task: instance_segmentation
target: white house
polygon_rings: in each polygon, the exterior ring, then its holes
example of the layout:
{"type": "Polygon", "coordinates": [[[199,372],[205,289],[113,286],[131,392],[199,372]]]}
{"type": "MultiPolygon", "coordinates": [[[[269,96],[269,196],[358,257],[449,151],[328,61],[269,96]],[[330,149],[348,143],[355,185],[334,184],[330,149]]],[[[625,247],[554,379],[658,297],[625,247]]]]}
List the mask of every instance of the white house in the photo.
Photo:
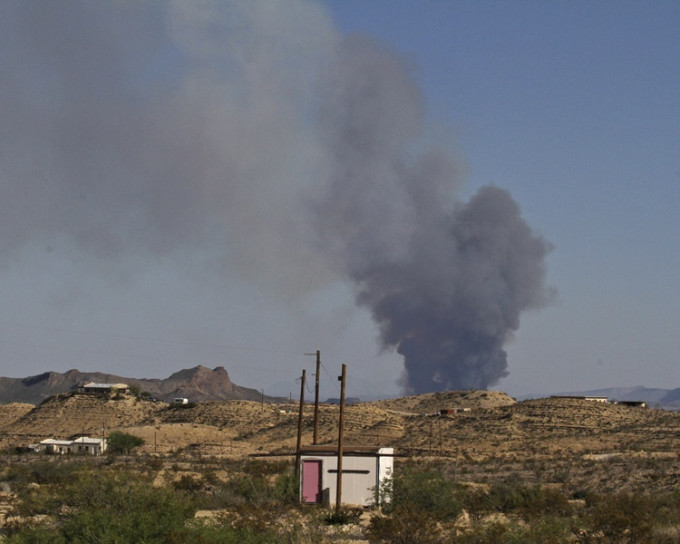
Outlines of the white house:
{"type": "Polygon", "coordinates": [[[100,455],[106,451],[106,440],[102,438],[94,438],[83,436],[72,441],[72,450],[74,453],[78,453],[94,455],[100,455]]]}
{"type": "Polygon", "coordinates": [[[37,451],[63,455],[69,453],[96,455],[100,455],[106,451],[106,439],[94,438],[84,436],[73,440],[67,440],[47,439],[40,442],[37,446],[37,451]]]}
{"type": "Polygon", "coordinates": [[[45,452],[57,454],[65,454],[71,452],[72,441],[68,440],[46,439],[37,444],[37,451],[41,452],[45,452]]]}
{"type": "Polygon", "coordinates": [[[129,393],[129,385],[122,383],[103,383],[89,382],[78,386],[77,390],[79,393],[100,394],[122,393],[125,394],[129,393]]]}
{"type": "MultiPolygon", "coordinates": [[[[341,503],[364,506],[374,504],[379,497],[381,483],[390,478],[393,470],[394,449],[383,447],[348,447],[343,447],[342,490],[341,503]]],[[[334,505],[336,500],[338,459],[336,446],[306,446],[301,449],[300,464],[300,502],[334,505]]]]}

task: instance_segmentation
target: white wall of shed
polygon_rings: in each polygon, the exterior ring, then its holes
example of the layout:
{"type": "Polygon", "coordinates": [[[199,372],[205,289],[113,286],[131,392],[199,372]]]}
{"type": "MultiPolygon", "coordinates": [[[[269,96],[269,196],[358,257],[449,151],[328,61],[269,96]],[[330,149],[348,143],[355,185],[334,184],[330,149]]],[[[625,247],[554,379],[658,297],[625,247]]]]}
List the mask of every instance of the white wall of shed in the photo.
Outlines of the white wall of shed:
{"type": "MultiPolygon", "coordinates": [[[[389,456],[356,456],[345,454],[343,458],[342,504],[364,506],[372,505],[375,501],[375,491],[383,480],[392,474],[393,466],[393,458],[389,456]],[[353,470],[369,471],[366,474],[347,473],[353,470]]],[[[300,460],[322,460],[321,486],[323,495],[328,498],[329,505],[335,506],[337,487],[337,455],[327,456],[303,455],[300,460]]],[[[392,454],[393,448],[382,448],[380,453],[392,454]]]]}

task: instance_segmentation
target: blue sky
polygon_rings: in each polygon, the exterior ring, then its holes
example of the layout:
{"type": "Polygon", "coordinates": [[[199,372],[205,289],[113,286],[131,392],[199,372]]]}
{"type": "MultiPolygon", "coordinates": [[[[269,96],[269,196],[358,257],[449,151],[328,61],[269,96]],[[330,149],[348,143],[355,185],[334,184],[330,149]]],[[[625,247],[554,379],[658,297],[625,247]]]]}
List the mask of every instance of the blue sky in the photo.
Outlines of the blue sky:
{"type": "Polygon", "coordinates": [[[558,300],[552,306],[525,317],[513,343],[509,344],[510,376],[498,385],[517,394],[640,384],[652,387],[676,387],[680,377],[678,327],[680,320],[680,149],[680,6],[675,2],[380,2],[328,2],[333,16],[344,31],[368,33],[391,45],[410,60],[427,97],[428,113],[434,135],[443,126],[452,131],[451,142],[465,162],[468,188],[489,182],[509,189],[520,204],[527,221],[555,246],[549,260],[549,282],[559,290],[558,300]]]}
{"type": "MultiPolygon", "coordinates": [[[[322,349],[324,395],[335,397],[340,364],[348,364],[348,394],[360,396],[396,394],[404,359],[391,349],[380,351],[379,331],[366,308],[355,305],[355,285],[336,268],[346,248],[341,241],[328,253],[329,236],[316,238],[303,216],[308,204],[324,197],[316,183],[334,168],[314,120],[320,74],[334,59],[338,45],[349,33],[368,36],[386,70],[384,78],[394,78],[395,98],[418,110],[408,98],[411,84],[421,92],[424,121],[421,134],[381,119],[385,126],[408,131],[407,153],[438,147],[455,163],[455,174],[443,194],[467,200],[488,183],[509,191],[532,230],[553,245],[547,259],[547,283],[558,291],[554,301],[540,310],[521,312],[519,328],[506,341],[509,375],[491,387],[518,395],[637,385],[672,388],[680,386],[680,278],[680,6],[677,2],[303,1],[278,2],[102,4],[57,3],[48,14],[35,3],[7,2],[2,9],[0,80],[12,82],[0,89],[1,239],[4,257],[0,262],[0,375],[17,377],[74,368],[142,377],[162,377],[197,364],[226,367],[235,383],[280,394],[298,391],[294,378],[314,361],[303,354],[322,349]]],[[[375,239],[392,241],[388,228],[375,239]]]]}

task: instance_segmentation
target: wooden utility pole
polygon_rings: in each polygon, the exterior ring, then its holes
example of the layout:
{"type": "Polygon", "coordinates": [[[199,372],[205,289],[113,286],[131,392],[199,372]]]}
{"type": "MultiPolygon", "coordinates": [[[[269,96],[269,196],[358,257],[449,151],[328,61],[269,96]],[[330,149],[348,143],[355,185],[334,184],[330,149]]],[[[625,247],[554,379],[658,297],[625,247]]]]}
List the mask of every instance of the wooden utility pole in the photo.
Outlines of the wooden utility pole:
{"type": "Polygon", "coordinates": [[[316,361],[315,384],[315,395],[314,418],[313,444],[316,445],[318,444],[318,431],[319,409],[319,382],[320,366],[321,362],[320,357],[320,350],[316,350],[316,361]]]}
{"type": "Polygon", "coordinates": [[[320,363],[321,365],[320,356],[320,350],[316,350],[316,353],[305,353],[305,355],[310,356],[316,355],[315,389],[314,417],[313,445],[317,445],[318,441],[318,432],[319,398],[319,389],[320,363]]]}
{"type": "Polygon", "coordinates": [[[438,420],[439,441],[439,453],[440,457],[443,453],[442,436],[442,427],[441,416],[438,420]]]}
{"type": "Polygon", "coordinates": [[[337,470],[336,493],[336,513],[339,513],[341,508],[342,490],[343,453],[344,418],[345,398],[346,372],[346,365],[342,364],[342,375],[338,378],[341,382],[340,410],[339,421],[338,449],[337,456],[337,470]]]}
{"type": "Polygon", "coordinates": [[[301,387],[299,407],[298,427],[297,436],[296,455],[295,472],[296,477],[299,472],[300,459],[301,455],[301,447],[302,431],[303,417],[304,397],[306,376],[306,372],[303,368],[301,379],[301,387]]]}

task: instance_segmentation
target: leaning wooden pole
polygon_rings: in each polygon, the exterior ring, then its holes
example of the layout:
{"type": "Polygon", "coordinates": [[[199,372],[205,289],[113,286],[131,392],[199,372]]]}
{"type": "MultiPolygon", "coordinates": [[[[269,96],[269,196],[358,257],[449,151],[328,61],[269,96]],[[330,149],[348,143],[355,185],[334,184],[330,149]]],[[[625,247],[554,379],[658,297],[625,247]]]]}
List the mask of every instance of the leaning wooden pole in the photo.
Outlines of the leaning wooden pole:
{"type": "Polygon", "coordinates": [[[305,388],[306,372],[303,368],[301,379],[301,387],[299,409],[297,439],[296,451],[295,474],[297,476],[299,472],[299,468],[301,455],[301,444],[302,434],[303,416],[304,398],[305,388]]]}
{"type": "Polygon", "coordinates": [[[319,377],[321,360],[320,359],[320,350],[316,350],[316,362],[315,385],[315,393],[314,416],[314,421],[313,442],[314,446],[318,444],[318,430],[319,408],[319,385],[320,379],[319,377]]]}
{"type": "Polygon", "coordinates": [[[346,368],[346,364],[342,364],[342,375],[338,378],[341,382],[340,410],[339,421],[338,449],[337,456],[337,470],[336,493],[336,513],[339,513],[341,508],[342,492],[343,455],[344,416],[345,400],[346,368]]]}

